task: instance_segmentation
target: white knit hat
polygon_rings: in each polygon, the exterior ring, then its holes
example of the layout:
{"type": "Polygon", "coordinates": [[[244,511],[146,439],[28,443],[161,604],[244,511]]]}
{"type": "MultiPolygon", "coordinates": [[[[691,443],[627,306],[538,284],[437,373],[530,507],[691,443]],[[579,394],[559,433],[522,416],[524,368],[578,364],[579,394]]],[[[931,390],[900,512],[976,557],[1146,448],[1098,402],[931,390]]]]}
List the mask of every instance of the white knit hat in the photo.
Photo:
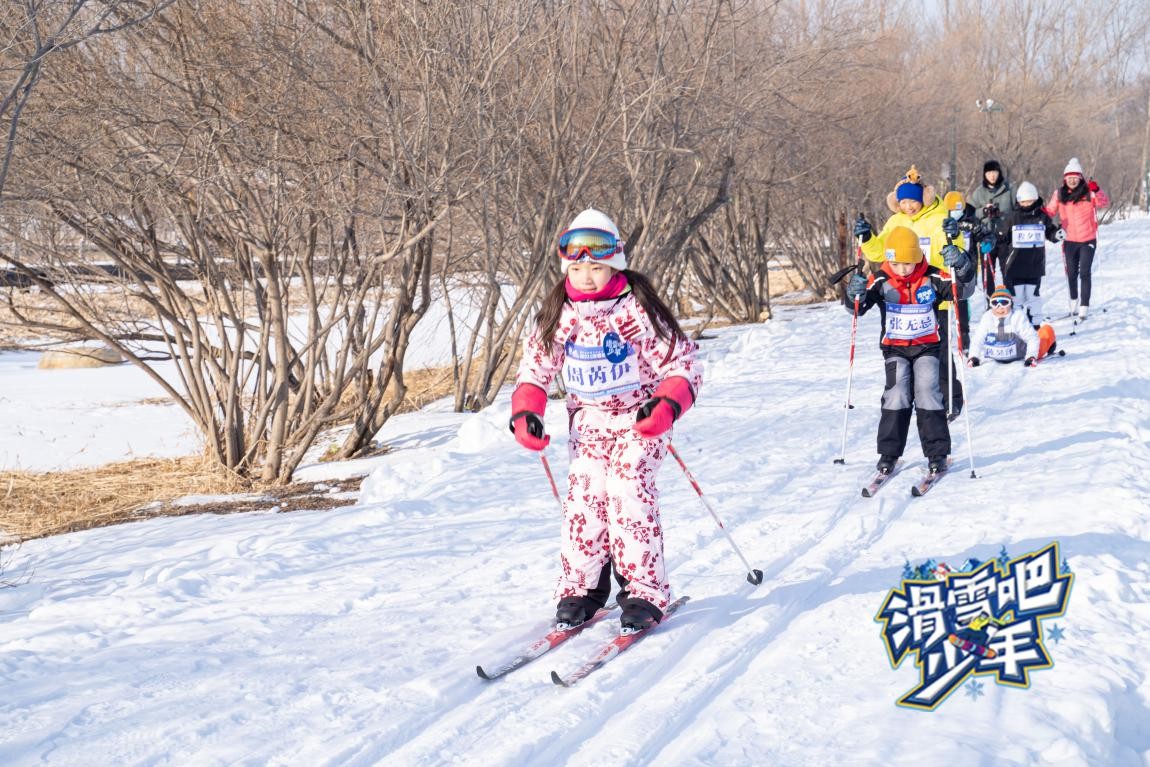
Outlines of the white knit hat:
{"type": "Polygon", "coordinates": [[[1034,201],[1039,199],[1039,194],[1035,185],[1028,181],[1024,181],[1019,186],[1016,192],[1016,199],[1019,203],[1026,201],[1034,201]]]}
{"type": "Polygon", "coordinates": [[[1066,166],[1063,173],[1064,177],[1067,175],[1076,174],[1084,178],[1085,176],[1083,169],[1077,157],[1072,157],[1066,166]]]}
{"type": "MultiPolygon", "coordinates": [[[[618,228],[609,216],[593,208],[588,208],[577,215],[570,223],[565,231],[577,229],[595,229],[607,232],[619,239],[620,235],[618,228]]],[[[598,260],[593,262],[603,264],[618,270],[623,270],[627,268],[627,261],[624,247],[625,243],[620,240],[618,252],[614,254],[609,258],[598,260]]],[[[572,262],[565,258],[561,258],[561,270],[565,275],[572,262]]]]}

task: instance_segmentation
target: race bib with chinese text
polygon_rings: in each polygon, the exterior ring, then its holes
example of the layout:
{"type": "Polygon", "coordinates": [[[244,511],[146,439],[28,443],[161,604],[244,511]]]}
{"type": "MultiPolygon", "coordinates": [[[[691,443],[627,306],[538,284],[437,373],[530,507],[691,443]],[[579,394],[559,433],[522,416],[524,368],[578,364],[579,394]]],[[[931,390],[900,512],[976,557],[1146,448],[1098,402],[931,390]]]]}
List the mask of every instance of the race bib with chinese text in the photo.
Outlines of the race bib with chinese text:
{"type": "Polygon", "coordinates": [[[936,332],[936,317],[932,303],[903,304],[887,302],[886,307],[886,319],[885,338],[893,340],[903,340],[910,341],[927,337],[936,332]]]}
{"type": "Polygon", "coordinates": [[[1012,245],[1015,249],[1042,247],[1044,238],[1044,227],[1040,224],[1020,224],[1012,227],[1012,245]]]}
{"type": "Polygon", "coordinates": [[[582,346],[570,341],[566,343],[563,377],[567,391],[583,399],[596,400],[635,390],[640,387],[639,371],[635,352],[632,346],[624,341],[613,331],[605,335],[601,346],[582,346]]]}
{"type": "Polygon", "coordinates": [[[1015,336],[1000,340],[996,333],[988,333],[984,340],[984,346],[983,355],[988,359],[999,361],[1011,361],[1017,359],[1019,355],[1018,348],[1018,342],[1015,336]]]}

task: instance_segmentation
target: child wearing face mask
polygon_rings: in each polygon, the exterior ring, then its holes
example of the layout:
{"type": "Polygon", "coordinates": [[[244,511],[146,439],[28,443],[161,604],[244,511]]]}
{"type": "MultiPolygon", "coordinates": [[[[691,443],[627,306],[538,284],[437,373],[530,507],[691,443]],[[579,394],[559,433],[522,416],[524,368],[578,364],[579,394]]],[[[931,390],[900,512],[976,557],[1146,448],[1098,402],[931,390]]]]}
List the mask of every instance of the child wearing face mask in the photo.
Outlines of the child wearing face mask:
{"type": "Polygon", "coordinates": [[[1015,307],[1025,313],[1036,331],[1040,327],[1042,315],[1041,282],[1045,275],[1046,253],[1045,241],[1057,242],[1059,228],[1045,211],[1036,187],[1027,180],[1019,185],[1016,195],[1019,207],[1004,218],[1004,229],[1007,234],[1007,250],[1002,266],[1002,285],[1015,296],[1015,307]]]}
{"type": "MultiPolygon", "coordinates": [[[[939,269],[944,269],[943,249],[950,243],[965,250],[966,242],[954,220],[932,186],[924,183],[916,168],[914,164],[886,197],[887,207],[893,212],[878,233],[874,234],[870,225],[861,215],[855,224],[854,235],[861,240],[861,252],[872,263],[885,263],[886,237],[896,228],[904,227],[914,232],[919,239],[920,249],[929,265],[939,269]]],[[[943,373],[948,380],[943,385],[944,406],[949,420],[957,418],[963,407],[963,391],[952,360],[943,359],[943,373]]],[[[943,352],[949,349],[950,313],[953,309],[950,296],[946,294],[940,304],[939,330],[943,352]]]]}

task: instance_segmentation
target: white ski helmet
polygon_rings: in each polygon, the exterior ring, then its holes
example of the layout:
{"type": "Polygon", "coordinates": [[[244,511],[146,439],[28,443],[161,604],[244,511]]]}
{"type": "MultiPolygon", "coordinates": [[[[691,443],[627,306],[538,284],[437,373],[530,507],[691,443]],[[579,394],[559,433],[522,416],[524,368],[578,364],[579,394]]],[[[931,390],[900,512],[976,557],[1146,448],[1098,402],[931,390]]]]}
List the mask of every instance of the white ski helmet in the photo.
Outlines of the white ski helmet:
{"type": "MultiPolygon", "coordinates": [[[[624,248],[625,243],[620,239],[620,233],[614,221],[604,213],[593,208],[588,208],[579,213],[570,223],[565,231],[569,231],[577,229],[594,229],[611,233],[619,242],[619,250],[609,258],[596,261],[618,270],[623,270],[627,268],[626,254],[624,248]]],[[[565,275],[572,262],[565,258],[561,258],[561,270],[565,275]]]]}
{"type": "Polygon", "coordinates": [[[1016,194],[1016,200],[1020,203],[1031,201],[1035,201],[1039,199],[1039,194],[1037,188],[1031,182],[1025,181],[1019,185],[1016,194]]]}
{"type": "Polygon", "coordinates": [[[567,230],[582,228],[586,228],[597,229],[609,232],[617,237],[619,236],[619,231],[616,225],[610,217],[600,211],[593,208],[588,208],[577,215],[568,226],[567,230]]]}

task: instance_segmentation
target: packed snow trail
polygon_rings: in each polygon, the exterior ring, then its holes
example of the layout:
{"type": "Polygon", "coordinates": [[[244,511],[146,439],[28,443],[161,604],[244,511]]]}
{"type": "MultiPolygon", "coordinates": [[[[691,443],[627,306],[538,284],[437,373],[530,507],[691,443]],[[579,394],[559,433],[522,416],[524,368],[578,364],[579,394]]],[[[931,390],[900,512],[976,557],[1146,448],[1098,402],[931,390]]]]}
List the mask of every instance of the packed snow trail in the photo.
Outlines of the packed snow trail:
{"type": "MultiPolygon", "coordinates": [[[[845,465],[838,465],[850,314],[835,303],[781,308],[769,324],[715,330],[702,342],[708,370],[698,405],[676,427],[674,443],[752,566],[764,570],[763,585],[749,585],[744,567],[672,459],[659,474],[668,560],[674,592],[692,599],[671,621],[570,690],[553,686],[548,671],[576,663],[617,628],[604,619],[539,660],[493,683],[475,677],[475,665],[537,633],[552,614],[561,521],[537,457],[518,448],[506,431],[507,397],[480,414],[450,414],[444,404],[390,422],[383,436],[395,450],[370,461],[308,467],[304,480],[372,468],[356,507],[321,512],[162,519],[31,542],[11,554],[3,575],[23,584],[0,591],[0,668],[7,682],[0,708],[0,763],[7,765],[562,765],[876,764],[915,761],[1137,765],[1150,758],[1150,662],[1142,645],[1150,623],[1150,312],[1143,293],[1150,220],[1138,218],[1102,228],[1091,317],[1069,338],[1069,323],[1055,324],[1068,357],[1036,368],[989,364],[965,371],[977,479],[970,479],[964,420],[954,422],[951,474],[921,499],[909,493],[925,466],[913,427],[902,471],[872,499],[858,494],[876,461],[874,442],[883,378],[876,320],[860,319],[845,465]],[[956,693],[933,714],[899,709],[894,703],[918,678],[911,662],[891,670],[874,617],[908,559],[952,562],[1034,550],[1056,539],[1077,577],[1060,641],[1047,643],[1056,665],[1034,673],[1030,690],[1005,688],[984,677],[981,698],[956,693]]],[[[558,480],[566,473],[565,412],[553,402],[546,418],[558,480]]],[[[1065,282],[1053,248],[1043,291],[1049,308],[1065,305],[1065,282]]]]}

